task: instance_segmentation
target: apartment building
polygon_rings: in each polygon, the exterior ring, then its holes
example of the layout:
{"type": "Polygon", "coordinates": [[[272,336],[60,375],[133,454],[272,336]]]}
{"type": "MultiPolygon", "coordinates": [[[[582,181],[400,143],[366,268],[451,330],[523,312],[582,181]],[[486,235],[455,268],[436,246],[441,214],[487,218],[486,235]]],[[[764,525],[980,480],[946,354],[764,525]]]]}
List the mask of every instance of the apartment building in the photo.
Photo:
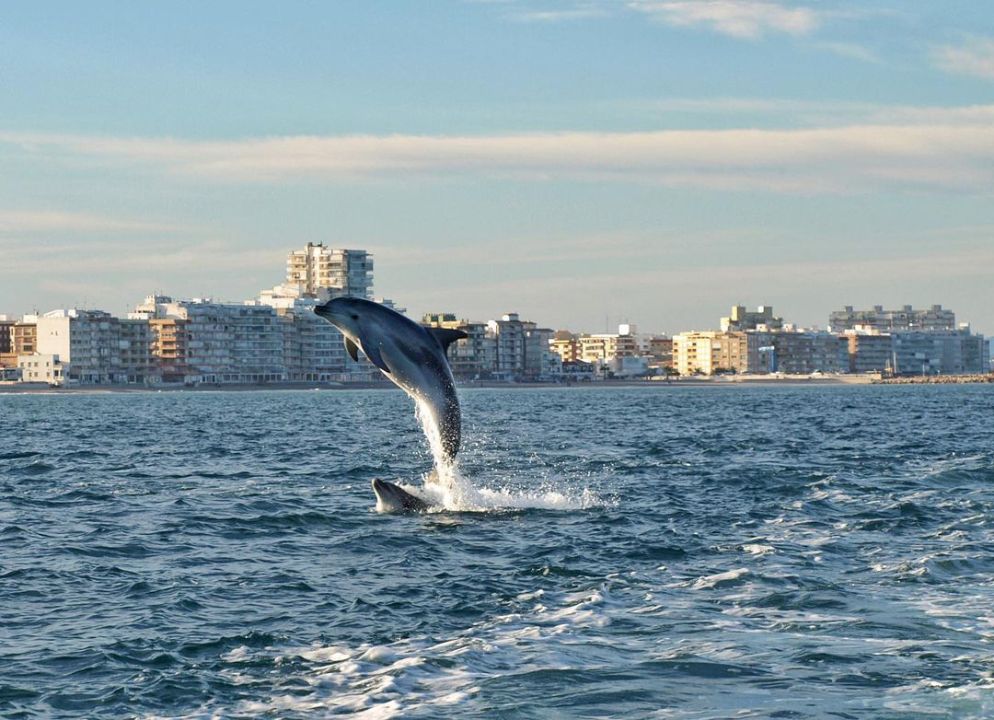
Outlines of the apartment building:
{"type": "Polygon", "coordinates": [[[36,317],[36,354],[56,357],[63,366],[62,380],[69,384],[99,385],[126,382],[126,373],[122,374],[120,320],[103,311],[71,309],[55,310],[36,317]]]}
{"type": "Polygon", "coordinates": [[[606,334],[584,334],[577,337],[580,350],[580,361],[597,365],[604,365],[613,359],[639,356],[638,342],[634,334],[625,333],[606,334]]]}
{"type": "Polygon", "coordinates": [[[893,370],[893,349],[892,338],[890,334],[874,330],[854,330],[846,330],[843,334],[847,341],[849,360],[849,371],[855,373],[880,372],[893,370]]]}
{"type": "Polygon", "coordinates": [[[788,374],[835,373],[844,373],[849,371],[849,347],[847,339],[835,334],[823,332],[785,331],[769,333],[770,345],[772,349],[771,371],[788,374]]]}
{"type": "Polygon", "coordinates": [[[568,363],[574,363],[581,360],[581,351],[578,336],[566,330],[557,330],[549,342],[549,346],[551,350],[560,356],[561,362],[568,363]]]}
{"type": "Polygon", "coordinates": [[[320,382],[367,381],[378,375],[378,370],[361,355],[358,362],[352,360],[345,351],[343,335],[335,326],[314,313],[314,309],[322,300],[303,295],[301,286],[278,286],[269,291],[265,291],[260,295],[259,303],[273,308],[280,323],[283,341],[283,357],[287,382],[320,382]]]}
{"type": "Polygon", "coordinates": [[[720,327],[722,332],[729,332],[759,330],[777,330],[783,328],[783,322],[782,318],[774,316],[772,306],[764,305],[759,306],[755,312],[748,311],[744,305],[732,306],[730,316],[720,318],[720,327]]]}
{"type": "Polygon", "coordinates": [[[372,299],[373,279],[373,258],[366,250],[329,248],[321,244],[308,243],[306,248],[289,252],[287,260],[286,285],[300,285],[305,296],[328,299],[345,295],[367,299],[372,299]]]}
{"type": "Polygon", "coordinates": [[[698,331],[681,333],[673,336],[673,361],[675,369],[682,375],[711,375],[724,372],[747,373],[763,373],[771,371],[772,358],[769,334],[754,332],[731,332],[698,331]]]}
{"type": "Polygon", "coordinates": [[[5,315],[0,315],[0,368],[13,368],[17,366],[17,356],[13,351],[12,329],[16,323],[16,320],[9,318],[5,315]]]}
{"type": "Polygon", "coordinates": [[[10,328],[11,348],[11,353],[17,356],[36,353],[37,349],[37,316],[33,315],[26,315],[22,320],[17,322],[10,328]]]}
{"type": "Polygon", "coordinates": [[[893,373],[901,375],[918,375],[977,373],[989,372],[989,342],[981,335],[972,335],[968,326],[956,331],[908,332],[892,332],[893,373]]]}
{"type": "Polygon", "coordinates": [[[922,331],[957,330],[955,313],[936,304],[927,309],[916,310],[910,305],[905,305],[899,310],[885,310],[882,306],[878,305],[868,310],[856,310],[851,306],[846,306],[840,311],[834,311],[829,316],[829,330],[838,333],[861,328],[877,331],[883,333],[894,331],[922,331]]]}
{"type": "Polygon", "coordinates": [[[421,322],[430,327],[438,327],[461,330],[468,336],[458,340],[449,346],[447,354],[453,374],[456,378],[470,380],[489,379],[497,369],[497,337],[491,333],[487,323],[458,319],[451,313],[425,314],[421,322]]]}
{"type": "Polygon", "coordinates": [[[200,298],[175,302],[167,296],[150,296],[128,316],[133,319],[147,319],[152,333],[151,345],[155,361],[160,367],[164,379],[192,384],[256,384],[285,381],[284,342],[281,322],[273,307],[253,301],[246,303],[223,303],[200,298]]]}

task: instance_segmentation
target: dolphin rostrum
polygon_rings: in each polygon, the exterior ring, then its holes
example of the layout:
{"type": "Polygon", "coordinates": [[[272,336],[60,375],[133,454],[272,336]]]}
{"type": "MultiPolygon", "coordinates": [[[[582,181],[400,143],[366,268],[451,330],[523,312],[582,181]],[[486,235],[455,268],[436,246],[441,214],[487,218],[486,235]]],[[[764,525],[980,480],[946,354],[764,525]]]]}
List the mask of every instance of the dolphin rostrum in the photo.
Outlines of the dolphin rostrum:
{"type": "Polygon", "coordinates": [[[353,360],[358,360],[357,349],[361,349],[369,360],[425,409],[431,416],[430,420],[439,431],[444,460],[451,462],[458,452],[461,436],[461,415],[453,378],[446,356],[447,345],[467,335],[463,331],[421,326],[403,315],[381,304],[355,297],[338,297],[314,309],[315,313],[335,325],[345,335],[345,347],[353,360]]]}
{"type": "Polygon", "coordinates": [[[394,513],[407,512],[426,512],[430,507],[428,502],[404,490],[395,484],[377,479],[372,479],[372,486],[377,499],[376,509],[380,512],[394,513]]]}

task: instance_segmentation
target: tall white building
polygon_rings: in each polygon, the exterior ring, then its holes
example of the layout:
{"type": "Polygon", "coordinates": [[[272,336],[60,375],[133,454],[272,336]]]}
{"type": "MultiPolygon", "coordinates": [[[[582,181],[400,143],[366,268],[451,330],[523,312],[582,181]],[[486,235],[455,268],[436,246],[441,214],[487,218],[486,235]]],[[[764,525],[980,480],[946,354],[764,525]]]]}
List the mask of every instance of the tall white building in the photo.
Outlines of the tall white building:
{"type": "Polygon", "coordinates": [[[372,297],[373,279],[373,258],[366,250],[350,249],[335,249],[326,247],[322,244],[308,243],[305,249],[292,251],[288,254],[286,280],[287,285],[300,285],[305,295],[312,297],[325,297],[329,298],[346,295],[368,299],[372,297]]]}

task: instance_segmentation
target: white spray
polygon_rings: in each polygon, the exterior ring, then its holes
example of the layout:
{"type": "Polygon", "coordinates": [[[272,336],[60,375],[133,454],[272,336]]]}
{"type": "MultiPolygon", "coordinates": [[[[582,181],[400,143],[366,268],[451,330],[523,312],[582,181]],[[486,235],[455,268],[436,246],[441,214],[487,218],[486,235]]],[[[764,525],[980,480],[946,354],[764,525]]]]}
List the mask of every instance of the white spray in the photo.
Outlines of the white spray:
{"type": "Polygon", "coordinates": [[[591,492],[584,490],[579,497],[570,497],[558,491],[526,492],[504,488],[496,489],[476,486],[460,472],[457,458],[449,458],[444,451],[439,423],[432,411],[431,405],[421,399],[416,400],[416,416],[426,436],[433,458],[434,468],[425,478],[421,494],[431,503],[449,511],[483,511],[499,509],[518,509],[533,508],[562,510],[581,509],[604,504],[591,492]]]}

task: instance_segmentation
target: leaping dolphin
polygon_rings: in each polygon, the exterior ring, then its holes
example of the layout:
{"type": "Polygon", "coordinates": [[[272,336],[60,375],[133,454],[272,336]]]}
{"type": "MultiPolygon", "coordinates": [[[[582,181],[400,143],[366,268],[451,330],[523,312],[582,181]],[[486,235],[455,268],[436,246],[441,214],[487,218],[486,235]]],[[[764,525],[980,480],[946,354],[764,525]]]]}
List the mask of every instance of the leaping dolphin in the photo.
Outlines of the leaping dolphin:
{"type": "Polygon", "coordinates": [[[315,308],[315,313],[335,325],[345,335],[345,347],[352,359],[357,360],[357,349],[361,348],[366,357],[391,380],[428,411],[441,436],[442,450],[445,460],[452,461],[458,452],[461,436],[461,415],[453,377],[445,353],[449,344],[467,335],[462,331],[421,326],[403,315],[381,304],[355,297],[341,297],[315,308]]]}

